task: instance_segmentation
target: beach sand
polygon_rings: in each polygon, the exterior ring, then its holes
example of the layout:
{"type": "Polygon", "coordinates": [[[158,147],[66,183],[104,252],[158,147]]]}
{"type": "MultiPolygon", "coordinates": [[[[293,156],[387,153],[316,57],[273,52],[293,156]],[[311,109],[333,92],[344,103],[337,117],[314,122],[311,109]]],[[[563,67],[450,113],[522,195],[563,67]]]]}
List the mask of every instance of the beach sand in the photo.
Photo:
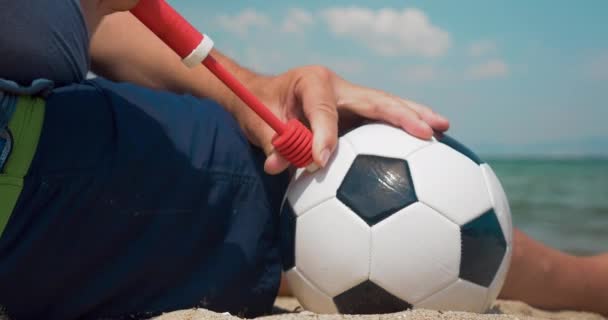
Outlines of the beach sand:
{"type": "MultiPolygon", "coordinates": [[[[577,320],[605,320],[606,318],[596,314],[581,312],[564,311],[558,312],[551,312],[538,310],[518,301],[497,301],[487,314],[478,314],[463,312],[442,312],[426,310],[415,310],[392,314],[380,315],[319,315],[301,310],[296,300],[292,298],[278,298],[275,304],[275,314],[257,319],[262,320],[310,320],[314,319],[325,320],[341,320],[345,319],[354,320],[389,320],[398,319],[421,320],[431,319],[454,320],[556,320],[572,319],[577,320]]],[[[201,309],[185,310],[168,313],[153,320],[201,320],[205,319],[230,320],[238,320],[239,318],[226,314],[221,314],[201,309]]]]}
{"type": "MultiPolygon", "coordinates": [[[[275,311],[273,315],[257,318],[256,320],[378,320],[395,320],[399,319],[416,320],[438,319],[445,320],[571,320],[608,320],[602,316],[592,313],[568,311],[552,312],[544,311],[533,308],[521,302],[513,301],[497,301],[491,309],[485,314],[479,314],[463,312],[443,312],[427,310],[412,310],[394,314],[376,315],[319,315],[302,310],[296,299],[280,297],[275,304],[275,311]]],[[[182,310],[164,314],[151,320],[240,320],[242,319],[228,314],[217,313],[203,309],[191,309],[189,310],[182,310]]],[[[10,320],[1,314],[0,308],[0,320],[10,320]]]]}

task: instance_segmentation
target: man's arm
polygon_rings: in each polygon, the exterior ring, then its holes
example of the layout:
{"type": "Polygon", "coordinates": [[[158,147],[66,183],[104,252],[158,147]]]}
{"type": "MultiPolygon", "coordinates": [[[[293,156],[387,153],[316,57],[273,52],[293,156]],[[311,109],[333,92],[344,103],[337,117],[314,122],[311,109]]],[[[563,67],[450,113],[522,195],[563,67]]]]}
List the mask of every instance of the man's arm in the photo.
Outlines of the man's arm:
{"type": "MultiPolygon", "coordinates": [[[[318,167],[324,167],[338,143],[338,125],[355,124],[363,118],[388,123],[401,128],[422,139],[430,139],[435,131],[446,131],[449,126],[448,120],[422,105],[381,91],[355,85],[341,78],[329,69],[319,66],[311,66],[296,68],[275,76],[261,76],[242,68],[215,50],[213,56],[269,107],[272,112],[282,120],[297,118],[309,124],[313,134],[313,158],[318,167]]],[[[271,142],[274,132],[203,66],[189,69],[182,65],[176,54],[129,13],[119,13],[107,14],[119,5],[121,10],[131,8],[122,1],[99,1],[100,6],[84,7],[92,31],[91,50],[94,72],[116,81],[128,81],[146,86],[213,99],[229,111],[237,120],[249,140],[263,149],[267,156],[265,171],[273,174],[281,172],[288,167],[287,161],[275,152],[271,142]]]]}
{"type": "Polygon", "coordinates": [[[565,309],[590,311],[608,315],[608,255],[589,257],[580,257],[569,255],[541,244],[518,230],[514,233],[513,255],[509,272],[499,298],[520,300],[537,307],[548,309],[565,309]]]}
{"type": "MultiPolygon", "coordinates": [[[[118,12],[106,16],[94,28],[91,41],[92,70],[96,73],[112,80],[133,82],[148,87],[180,93],[187,93],[203,98],[211,98],[227,108],[232,108],[235,104],[233,100],[237,98],[214,75],[201,65],[190,69],[183,64],[180,57],[161,41],[129,12],[118,12]]],[[[247,83],[255,74],[239,66],[216,50],[211,53],[240,80],[247,83]]]]}
{"type": "MultiPolygon", "coordinates": [[[[272,146],[264,141],[264,136],[272,136],[273,131],[267,126],[228,89],[220,80],[201,64],[193,68],[186,67],[178,55],[129,12],[118,12],[108,13],[98,8],[85,8],[85,12],[89,12],[88,20],[92,31],[90,51],[93,71],[99,75],[114,81],[130,82],[152,88],[174,92],[180,94],[189,94],[202,98],[209,98],[217,102],[235,117],[250,141],[263,148],[267,155],[272,154],[272,146]]],[[[217,50],[210,52],[218,61],[246,86],[250,88],[255,79],[264,78],[240,66],[217,50]]],[[[279,160],[274,169],[266,170],[277,174],[287,166],[279,160]]]]}

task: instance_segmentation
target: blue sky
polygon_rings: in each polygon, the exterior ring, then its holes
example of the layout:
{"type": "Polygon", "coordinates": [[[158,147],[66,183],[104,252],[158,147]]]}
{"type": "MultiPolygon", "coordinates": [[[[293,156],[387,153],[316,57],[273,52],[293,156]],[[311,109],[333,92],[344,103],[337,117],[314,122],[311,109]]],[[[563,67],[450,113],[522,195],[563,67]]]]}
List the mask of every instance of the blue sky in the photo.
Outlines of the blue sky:
{"type": "Polygon", "coordinates": [[[532,1],[333,1],[199,1],[169,0],[172,4],[196,26],[214,39],[217,48],[251,69],[266,73],[278,73],[299,65],[318,64],[329,66],[351,81],[383,90],[427,104],[447,116],[452,122],[451,134],[481,154],[579,155],[592,153],[608,155],[608,27],[605,15],[608,10],[608,0],[588,0],[583,2],[538,0],[532,1]]]}

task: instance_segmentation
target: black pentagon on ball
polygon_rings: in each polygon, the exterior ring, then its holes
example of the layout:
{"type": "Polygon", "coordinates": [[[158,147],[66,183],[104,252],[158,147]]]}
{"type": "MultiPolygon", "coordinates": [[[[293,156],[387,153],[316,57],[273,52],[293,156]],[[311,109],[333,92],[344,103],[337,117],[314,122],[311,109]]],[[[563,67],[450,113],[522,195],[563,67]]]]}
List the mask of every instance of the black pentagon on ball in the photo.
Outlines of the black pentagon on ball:
{"type": "Polygon", "coordinates": [[[367,280],[333,298],[335,304],[338,310],[342,314],[376,314],[393,313],[403,311],[412,308],[412,305],[388,292],[370,280],[367,280]]]}
{"type": "Polygon", "coordinates": [[[390,158],[371,155],[358,155],[354,161],[337,191],[337,198],[371,226],[383,220],[398,211],[418,201],[407,161],[400,159],[390,158]]]}
{"type": "Polygon", "coordinates": [[[292,207],[287,199],[283,206],[280,216],[280,243],[281,255],[283,270],[287,271],[291,269],[295,266],[295,245],[296,225],[297,217],[292,208],[292,207]]]}
{"type": "Polygon", "coordinates": [[[495,277],[505,254],[507,246],[505,238],[494,210],[490,210],[482,215],[461,227],[462,255],[461,254],[460,278],[488,288],[495,277]]]}
{"type": "Polygon", "coordinates": [[[483,162],[475,153],[464,145],[459,142],[455,139],[445,134],[440,133],[435,136],[440,143],[444,144],[462,154],[477,164],[482,164],[483,162]]]}

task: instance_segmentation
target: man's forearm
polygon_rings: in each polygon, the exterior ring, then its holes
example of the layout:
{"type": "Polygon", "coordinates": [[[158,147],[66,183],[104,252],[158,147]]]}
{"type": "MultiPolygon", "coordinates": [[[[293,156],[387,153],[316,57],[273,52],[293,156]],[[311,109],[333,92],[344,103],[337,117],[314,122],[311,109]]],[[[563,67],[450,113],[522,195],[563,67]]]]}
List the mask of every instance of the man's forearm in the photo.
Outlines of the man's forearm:
{"type": "MultiPolygon", "coordinates": [[[[180,57],[176,54],[142,24],[131,14],[127,12],[109,14],[95,27],[92,35],[91,46],[92,67],[94,72],[115,81],[126,81],[157,89],[168,90],[178,93],[186,93],[201,97],[211,98],[221,104],[234,114],[237,104],[235,95],[203,66],[198,66],[189,70],[181,61],[180,57]]],[[[241,67],[214,49],[212,54],[217,59],[240,80],[245,84],[255,78],[256,74],[241,67]]]]}

